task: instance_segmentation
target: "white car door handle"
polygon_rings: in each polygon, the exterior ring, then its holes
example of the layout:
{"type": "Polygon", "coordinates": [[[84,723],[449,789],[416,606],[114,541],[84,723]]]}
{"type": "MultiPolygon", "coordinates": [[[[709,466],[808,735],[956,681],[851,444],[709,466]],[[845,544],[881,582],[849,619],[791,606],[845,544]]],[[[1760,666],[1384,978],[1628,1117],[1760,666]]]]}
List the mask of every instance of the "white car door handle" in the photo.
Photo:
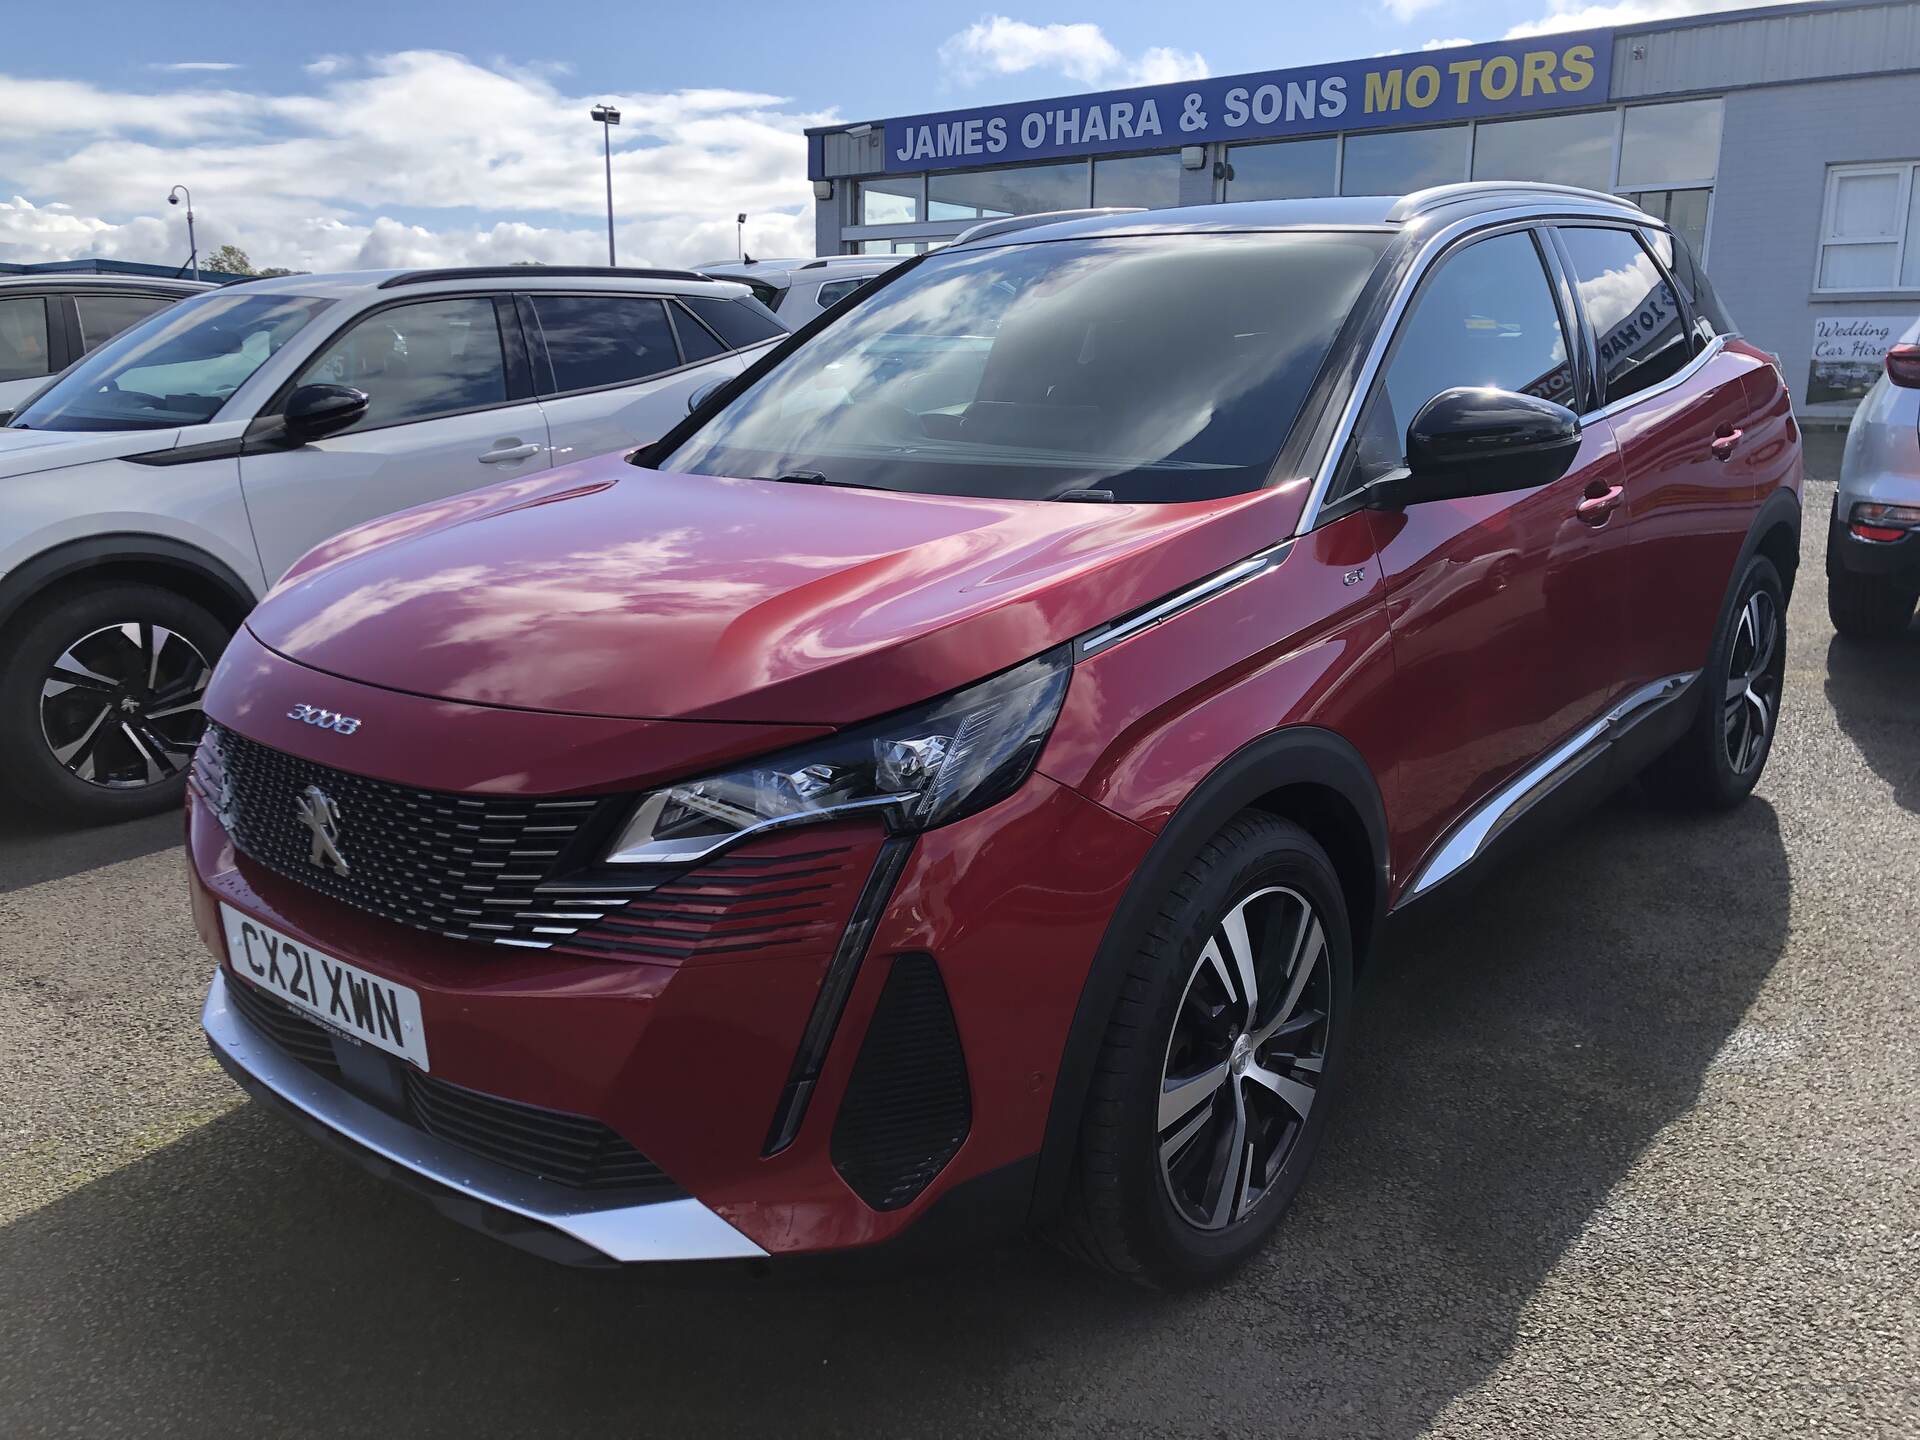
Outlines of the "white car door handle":
{"type": "Polygon", "coordinates": [[[539,453],[541,446],[531,443],[524,443],[493,449],[479,456],[480,463],[491,464],[509,463],[529,458],[539,453]]]}

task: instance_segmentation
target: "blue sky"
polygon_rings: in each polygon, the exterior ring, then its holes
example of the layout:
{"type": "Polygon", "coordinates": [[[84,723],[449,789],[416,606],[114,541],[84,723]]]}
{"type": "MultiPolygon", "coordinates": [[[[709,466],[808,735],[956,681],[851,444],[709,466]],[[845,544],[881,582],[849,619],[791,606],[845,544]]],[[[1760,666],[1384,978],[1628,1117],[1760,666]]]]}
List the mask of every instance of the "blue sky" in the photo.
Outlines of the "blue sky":
{"type": "Polygon", "coordinates": [[[1409,48],[1438,39],[1492,40],[1522,26],[1573,28],[1732,7],[1714,0],[1360,0],[1312,5],[1226,0],[1188,7],[1115,0],[1089,5],[807,7],[745,0],[704,6],[429,3],[200,4],[184,7],[109,4],[11,7],[0,62],[0,260],[110,254],[143,259],[184,258],[184,230],[163,197],[175,180],[193,186],[204,245],[236,241],[260,263],[312,268],[508,259],[591,260],[600,241],[599,136],[584,109],[602,96],[620,103],[629,120],[616,134],[616,199],[625,257],[675,263],[732,250],[732,213],[749,211],[749,248],[783,254],[811,248],[811,225],[799,130],[805,125],[1096,89],[1131,81],[1282,67],[1409,48]]]}

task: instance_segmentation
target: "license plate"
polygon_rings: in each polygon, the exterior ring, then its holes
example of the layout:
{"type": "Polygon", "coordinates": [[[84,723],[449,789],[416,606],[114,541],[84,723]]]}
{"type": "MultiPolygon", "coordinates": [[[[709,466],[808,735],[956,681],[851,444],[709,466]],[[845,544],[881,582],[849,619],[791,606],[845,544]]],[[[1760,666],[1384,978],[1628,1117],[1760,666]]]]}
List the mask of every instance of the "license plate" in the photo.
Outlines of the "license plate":
{"type": "Polygon", "coordinates": [[[430,1069],[417,992],[307,946],[223,903],[221,909],[231,964],[242,975],[336,1031],[410,1061],[424,1071],[430,1069]]]}

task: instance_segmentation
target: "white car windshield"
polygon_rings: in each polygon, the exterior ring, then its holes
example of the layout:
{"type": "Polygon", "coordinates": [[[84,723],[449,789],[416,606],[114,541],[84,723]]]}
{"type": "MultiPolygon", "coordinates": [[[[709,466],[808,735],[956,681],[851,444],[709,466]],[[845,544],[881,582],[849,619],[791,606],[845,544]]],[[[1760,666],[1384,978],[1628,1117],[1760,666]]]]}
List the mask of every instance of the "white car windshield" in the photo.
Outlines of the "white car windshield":
{"type": "Polygon", "coordinates": [[[964,495],[1047,499],[1063,495],[1131,501],[1191,501],[1244,491],[1263,484],[1313,380],[1387,242],[1383,233],[1255,232],[1075,240],[944,251],[872,291],[840,319],[787,356],[656,465],[665,470],[964,495]]]}
{"type": "Polygon", "coordinates": [[[334,301],[284,293],[227,293],[206,294],[164,311],[122,333],[71,369],[13,418],[15,428],[102,431],[172,428],[206,423],[256,370],[334,301]]]}

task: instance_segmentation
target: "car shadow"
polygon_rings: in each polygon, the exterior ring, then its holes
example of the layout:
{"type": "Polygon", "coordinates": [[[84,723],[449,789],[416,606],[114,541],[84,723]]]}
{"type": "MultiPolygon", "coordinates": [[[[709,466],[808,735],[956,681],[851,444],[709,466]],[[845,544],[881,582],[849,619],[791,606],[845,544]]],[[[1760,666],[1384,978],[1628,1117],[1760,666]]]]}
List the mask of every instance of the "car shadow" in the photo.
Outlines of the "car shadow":
{"type": "Polygon", "coordinates": [[[88,827],[44,817],[21,808],[0,795],[0,894],[147,855],[182,842],[182,819],[177,809],[132,821],[88,827]]]}
{"type": "Polygon", "coordinates": [[[1835,635],[1828,644],[1825,694],[1841,729],[1874,772],[1893,787],[1894,801],[1909,812],[1920,812],[1920,620],[1899,640],[1869,645],[1835,635]]]}
{"type": "Polygon", "coordinates": [[[1477,890],[1409,923],[1366,975],[1349,1084],[1316,1169],[1271,1245],[1231,1281],[1191,1294],[1152,1296],[1084,1272],[1040,1246],[1020,1243],[935,1264],[888,1260],[585,1272],[556,1268],[458,1228],[348,1167],[251,1104],[0,1229],[0,1433],[41,1433],[48,1416],[75,1416],[100,1433],[199,1431],[228,1423],[253,1433],[568,1434],[1271,1433],[1412,1437],[1499,1367],[1533,1297],[1573,1243],[1604,1220],[1609,1194],[1657,1133],[1695,1106],[1710,1066],[1783,951],[1788,919],[1788,866],[1774,810],[1760,799],[1712,820],[1664,815],[1630,792],[1477,890]],[[1709,906],[1736,875],[1743,893],[1709,906]]]}

